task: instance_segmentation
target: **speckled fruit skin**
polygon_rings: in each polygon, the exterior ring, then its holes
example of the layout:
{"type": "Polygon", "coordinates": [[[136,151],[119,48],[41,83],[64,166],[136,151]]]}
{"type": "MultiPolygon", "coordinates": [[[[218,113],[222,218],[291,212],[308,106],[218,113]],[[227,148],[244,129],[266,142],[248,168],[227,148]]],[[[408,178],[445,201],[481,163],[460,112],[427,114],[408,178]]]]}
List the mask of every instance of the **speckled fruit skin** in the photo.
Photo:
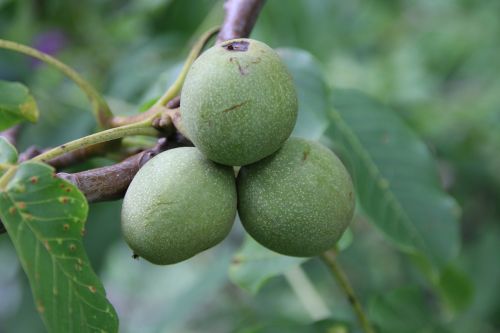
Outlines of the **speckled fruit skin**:
{"type": "Polygon", "coordinates": [[[295,88],[290,74],[276,52],[264,43],[250,39],[234,39],[210,48],[195,61],[189,71],[182,89],[180,110],[183,123],[190,139],[208,158],[221,164],[237,166],[255,162],[275,152],[290,135],[296,122],[298,106],[295,88]]]}
{"type": "Polygon", "coordinates": [[[121,215],[124,238],[135,254],[155,264],[163,265],[176,263],[187,259],[217,244],[227,236],[235,219],[237,196],[233,168],[216,164],[206,159],[195,147],[185,147],[169,150],[158,155],[145,164],[139,171],[131,183],[124,198],[121,215]]]}
{"type": "Polygon", "coordinates": [[[333,152],[318,143],[298,138],[290,138],[277,153],[258,162],[241,168],[237,179],[239,216],[247,232],[262,245],[276,252],[291,256],[307,257],[317,255],[333,247],[347,227],[353,216],[355,202],[353,186],[350,176],[342,163],[333,152]]]}

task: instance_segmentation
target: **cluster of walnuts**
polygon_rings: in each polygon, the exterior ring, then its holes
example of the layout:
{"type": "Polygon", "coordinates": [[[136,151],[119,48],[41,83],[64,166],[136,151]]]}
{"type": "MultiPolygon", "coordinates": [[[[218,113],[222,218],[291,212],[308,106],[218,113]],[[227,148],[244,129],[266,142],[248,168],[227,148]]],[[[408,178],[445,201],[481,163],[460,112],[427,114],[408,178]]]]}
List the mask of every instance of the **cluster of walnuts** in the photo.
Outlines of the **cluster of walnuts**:
{"type": "Polygon", "coordinates": [[[136,255],[156,264],[173,264],[187,259],[219,243],[227,236],[238,212],[245,230],[262,245],[278,253],[293,256],[315,256],[333,247],[345,230],[353,215],[355,201],[350,176],[334,153],[318,143],[299,138],[289,138],[295,124],[298,110],[296,93],[291,76],[276,52],[264,43],[249,39],[235,39],[213,47],[202,54],[193,64],[186,78],[181,95],[181,118],[187,134],[195,146],[172,149],[162,153],[150,160],[135,176],[125,196],[122,211],[122,230],[125,239],[136,255]],[[235,178],[236,166],[241,166],[235,178]]]}

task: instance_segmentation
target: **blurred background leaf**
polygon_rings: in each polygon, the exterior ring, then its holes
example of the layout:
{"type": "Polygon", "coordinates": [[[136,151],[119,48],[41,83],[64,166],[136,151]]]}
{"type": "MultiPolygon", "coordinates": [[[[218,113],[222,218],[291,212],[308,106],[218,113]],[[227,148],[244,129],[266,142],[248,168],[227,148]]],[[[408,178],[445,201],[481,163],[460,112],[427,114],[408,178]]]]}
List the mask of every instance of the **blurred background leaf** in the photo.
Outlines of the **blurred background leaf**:
{"type": "Polygon", "coordinates": [[[37,122],[39,112],[35,100],[29,93],[28,89],[23,85],[19,83],[0,80],[0,131],[8,128],[23,121],[37,122]]]}
{"type": "Polygon", "coordinates": [[[375,224],[392,242],[405,251],[422,254],[433,264],[441,266],[457,256],[459,249],[458,207],[452,198],[441,190],[436,166],[427,148],[419,139],[399,118],[397,114],[359,91],[336,89],[332,93],[331,125],[326,135],[339,151],[351,173],[362,208],[375,224]]]}
{"type": "Polygon", "coordinates": [[[229,273],[232,281],[236,283],[241,287],[252,293],[256,293],[269,278],[282,274],[305,261],[307,258],[296,258],[280,255],[263,247],[249,236],[246,236],[243,246],[240,251],[235,254],[232,261],[229,273]]]}

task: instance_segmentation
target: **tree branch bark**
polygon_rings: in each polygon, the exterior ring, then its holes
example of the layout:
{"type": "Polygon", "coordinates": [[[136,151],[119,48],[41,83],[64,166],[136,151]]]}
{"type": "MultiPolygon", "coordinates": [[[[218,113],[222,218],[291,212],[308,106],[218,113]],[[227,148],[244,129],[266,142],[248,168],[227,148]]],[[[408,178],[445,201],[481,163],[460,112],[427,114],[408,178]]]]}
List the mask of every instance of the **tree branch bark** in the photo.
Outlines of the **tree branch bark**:
{"type": "Polygon", "coordinates": [[[130,157],[119,163],[109,166],[93,169],[71,174],[62,172],[58,173],[57,176],[70,182],[77,186],[84,194],[89,202],[107,201],[122,198],[135,175],[143,165],[156,155],[172,147],[172,146],[166,138],[161,138],[155,147],[143,151],[130,157]]]}
{"type": "Polygon", "coordinates": [[[226,13],[224,22],[218,35],[217,42],[220,43],[226,40],[237,38],[245,38],[249,36],[254,26],[260,12],[266,0],[226,0],[224,7],[226,13]]]}

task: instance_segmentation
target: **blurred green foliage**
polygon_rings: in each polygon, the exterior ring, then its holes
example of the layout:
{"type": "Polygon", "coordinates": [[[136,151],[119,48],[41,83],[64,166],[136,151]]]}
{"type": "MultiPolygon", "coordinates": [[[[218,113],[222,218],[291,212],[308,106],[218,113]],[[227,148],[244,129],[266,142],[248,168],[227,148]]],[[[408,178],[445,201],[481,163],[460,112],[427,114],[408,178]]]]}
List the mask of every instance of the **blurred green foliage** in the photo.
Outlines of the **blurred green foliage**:
{"type": "MultiPolygon", "coordinates": [[[[301,102],[315,109],[327,107],[327,87],[358,89],[388,104],[426,143],[438,161],[441,184],[458,202],[462,210],[460,225],[462,244],[459,256],[438,276],[431,277],[431,282],[421,274],[419,258],[398,252],[360,211],[352,226],[354,240],[339,258],[374,323],[384,332],[402,332],[402,327],[411,332],[495,332],[500,330],[500,225],[500,42],[499,2],[494,0],[431,0],[349,1],[293,0],[289,1],[267,0],[252,36],[278,49],[295,64],[305,63],[311,70],[298,66],[301,102]],[[290,48],[303,50],[291,54],[290,48]]],[[[254,297],[231,283],[227,273],[233,255],[242,243],[243,233],[238,223],[229,238],[218,247],[179,265],[159,267],[131,259],[131,253],[121,238],[119,227],[120,202],[91,205],[87,226],[86,247],[94,268],[100,273],[109,297],[119,313],[122,332],[358,332],[359,328],[347,301],[319,260],[310,260],[301,266],[317,290],[315,302],[325,307],[328,318],[317,318],[286,275],[271,279],[254,297]]],[[[142,104],[159,95],[173,79],[194,38],[205,29],[222,21],[222,2],[206,0],[82,1],[43,0],[31,1],[2,0],[0,4],[0,37],[45,49],[77,70],[103,93],[116,113],[134,113],[142,104]]],[[[20,150],[34,144],[44,148],[91,133],[96,128],[85,95],[57,71],[18,54],[0,50],[0,79],[21,82],[29,87],[40,109],[40,121],[35,125],[25,125],[20,142],[20,150]]],[[[4,235],[0,239],[0,332],[44,332],[43,326],[34,308],[27,281],[8,238],[4,235]]],[[[303,125],[295,130],[300,135],[319,139],[323,119],[321,112],[303,115],[303,125]]],[[[89,161],[86,168],[110,162],[104,159],[89,161]]]]}

